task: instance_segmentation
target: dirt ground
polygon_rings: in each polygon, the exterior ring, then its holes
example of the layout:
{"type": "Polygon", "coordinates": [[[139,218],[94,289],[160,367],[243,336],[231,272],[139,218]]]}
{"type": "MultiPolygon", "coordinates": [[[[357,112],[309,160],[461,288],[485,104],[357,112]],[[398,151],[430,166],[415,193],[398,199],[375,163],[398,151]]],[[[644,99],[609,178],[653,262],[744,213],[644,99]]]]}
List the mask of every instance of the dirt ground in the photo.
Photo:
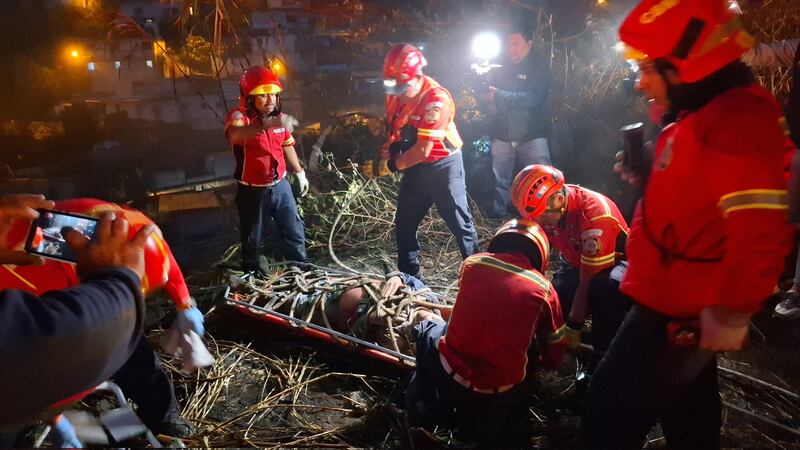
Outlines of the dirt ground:
{"type": "MultiPolygon", "coordinates": [[[[246,446],[407,448],[411,444],[403,404],[404,387],[409,372],[358,358],[353,352],[327,346],[292,333],[282,332],[226,308],[218,308],[208,318],[209,333],[214,339],[240,343],[276,361],[304,362],[315,376],[325,376],[263,410],[225,426],[237,431],[209,431],[263,401],[267,392],[277,389],[269,380],[276,376],[256,359],[243,358],[227,381],[223,392],[200,424],[201,431],[197,441],[188,440],[186,444],[204,446],[246,446]]],[[[775,298],[754,319],[750,341],[744,351],[721,356],[720,366],[732,369],[794,392],[800,390],[800,356],[796,350],[800,340],[800,322],[783,321],[772,317],[775,298]]],[[[575,449],[579,425],[580,396],[574,390],[576,362],[571,358],[558,374],[547,377],[531,409],[531,448],[552,449],[575,449]]],[[[725,448],[769,448],[800,449],[800,436],[727,407],[723,411],[723,444],[725,448]]],[[[795,430],[800,420],[800,403],[721,375],[723,401],[795,430]]],[[[216,272],[195,272],[188,280],[200,302],[207,308],[218,293],[214,285],[221,280],[216,272]]],[[[472,444],[449,430],[436,430],[437,443],[445,447],[468,447],[472,444]]],[[[194,384],[178,377],[175,384],[183,402],[196,393],[194,384]]],[[[448,287],[456,272],[444,274],[435,267],[425,267],[426,272],[435,274],[435,283],[448,287]]],[[[657,428],[651,434],[648,448],[662,448],[664,443],[657,428]]],[[[364,265],[363,256],[349,257],[340,255],[348,265],[364,265]]],[[[325,255],[319,254],[314,257],[320,264],[334,266],[325,255]]],[[[278,383],[291,383],[290,377],[278,383]]],[[[225,360],[217,364],[233,364],[225,360]]]]}

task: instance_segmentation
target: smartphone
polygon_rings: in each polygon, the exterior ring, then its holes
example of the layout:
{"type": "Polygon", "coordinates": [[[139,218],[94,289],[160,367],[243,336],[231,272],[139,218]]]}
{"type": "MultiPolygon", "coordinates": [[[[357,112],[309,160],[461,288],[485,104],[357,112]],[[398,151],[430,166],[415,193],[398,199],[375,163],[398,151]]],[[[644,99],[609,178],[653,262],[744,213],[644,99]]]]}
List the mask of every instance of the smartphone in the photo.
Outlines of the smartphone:
{"type": "Polygon", "coordinates": [[[69,227],[78,231],[91,239],[94,235],[97,227],[98,219],[88,216],[65,212],[50,210],[39,210],[40,216],[32,222],[25,245],[25,252],[45,257],[76,264],[77,258],[67,243],[61,232],[64,227],[69,227]]]}

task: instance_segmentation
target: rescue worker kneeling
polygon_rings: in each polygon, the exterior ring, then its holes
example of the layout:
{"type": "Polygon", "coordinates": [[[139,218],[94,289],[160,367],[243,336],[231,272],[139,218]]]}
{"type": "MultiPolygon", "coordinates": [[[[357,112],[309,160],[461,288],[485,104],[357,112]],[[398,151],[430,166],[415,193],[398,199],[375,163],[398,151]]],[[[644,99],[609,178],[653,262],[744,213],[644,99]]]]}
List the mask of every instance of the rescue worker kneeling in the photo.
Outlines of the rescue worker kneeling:
{"type": "Polygon", "coordinates": [[[588,372],[593,371],[602,355],[606,351],[632,304],[628,298],[619,294],[619,286],[627,266],[623,258],[623,252],[628,231],[628,226],[616,204],[604,195],[576,185],[565,184],[563,174],[556,168],[545,165],[529,165],[516,176],[512,185],[512,202],[522,217],[535,221],[544,229],[552,246],[561,253],[561,268],[554,274],[552,282],[559,296],[566,320],[569,347],[573,349],[580,345],[581,330],[588,315],[592,315],[592,326],[591,343],[596,351],[589,362],[588,372]]]}
{"type": "Polygon", "coordinates": [[[456,426],[466,432],[474,432],[480,447],[503,447],[520,445],[526,437],[523,431],[529,398],[525,379],[533,365],[555,368],[561,364],[566,348],[561,310],[555,290],[543,274],[548,258],[548,241],[542,229],[532,221],[514,219],[503,224],[489,243],[487,252],[475,254],[465,260],[460,275],[460,290],[448,325],[438,316],[430,315],[416,326],[412,334],[417,344],[417,366],[407,391],[409,418],[413,425],[432,426],[438,424],[456,426]]]}

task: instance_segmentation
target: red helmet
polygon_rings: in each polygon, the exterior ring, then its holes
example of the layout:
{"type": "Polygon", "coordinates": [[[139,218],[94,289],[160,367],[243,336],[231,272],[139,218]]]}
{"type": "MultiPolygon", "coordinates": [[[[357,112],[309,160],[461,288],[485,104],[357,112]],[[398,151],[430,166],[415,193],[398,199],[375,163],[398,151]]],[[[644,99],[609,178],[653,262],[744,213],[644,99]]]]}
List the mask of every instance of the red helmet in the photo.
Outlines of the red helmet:
{"type": "MultiPolygon", "coordinates": [[[[538,253],[538,255],[526,255],[529,256],[538,256],[542,266],[535,268],[543,273],[545,272],[549,258],[549,241],[543,229],[536,223],[530,220],[524,219],[512,219],[503,223],[498,229],[490,241],[487,248],[488,252],[501,251],[501,244],[510,236],[516,236],[520,235],[529,240],[538,253]]],[[[502,249],[507,251],[507,247],[510,242],[506,240],[506,246],[502,249]]],[[[518,249],[521,251],[527,250],[523,247],[518,249]]]]}
{"type": "Polygon", "coordinates": [[[250,95],[273,94],[277,94],[283,90],[282,84],[276,75],[269,70],[261,66],[255,66],[246,70],[241,77],[239,84],[241,97],[244,98],[250,95]]]}
{"type": "Polygon", "coordinates": [[[420,50],[414,46],[409,44],[398,44],[391,48],[385,57],[384,61],[383,70],[384,86],[391,95],[399,95],[408,83],[414,78],[422,75],[422,69],[427,66],[427,62],[424,56],[420,50]]]}
{"type": "Polygon", "coordinates": [[[753,46],[754,40],[743,28],[738,17],[738,9],[732,0],[642,0],[620,26],[619,35],[625,50],[625,57],[630,60],[653,59],[664,59],[677,67],[679,80],[684,83],[692,83],[704,78],[728,64],[736,60],[749,48],[753,46]]]}
{"type": "Polygon", "coordinates": [[[511,199],[521,216],[527,219],[536,218],[548,209],[548,201],[552,195],[560,191],[564,186],[564,177],[561,171],[551,166],[537,164],[525,167],[514,179],[511,190],[511,199]]]}

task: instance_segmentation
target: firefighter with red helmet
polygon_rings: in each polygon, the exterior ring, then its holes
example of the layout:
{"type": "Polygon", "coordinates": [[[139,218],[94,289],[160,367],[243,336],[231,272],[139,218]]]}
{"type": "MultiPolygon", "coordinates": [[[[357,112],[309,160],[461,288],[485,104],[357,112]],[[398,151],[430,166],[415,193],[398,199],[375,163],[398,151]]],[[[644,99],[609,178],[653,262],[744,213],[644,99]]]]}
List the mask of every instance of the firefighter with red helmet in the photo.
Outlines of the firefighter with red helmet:
{"type": "Polygon", "coordinates": [[[395,220],[399,270],[418,277],[420,268],[418,258],[420,247],[416,234],[419,224],[434,204],[455,238],[463,258],[478,252],[478,239],[467,198],[463,162],[461,153],[462,141],[454,123],[455,105],[451,94],[432,78],[424,75],[423,68],[428,64],[421,51],[410,44],[399,44],[391,48],[384,60],[383,73],[386,96],[386,119],[388,140],[378,153],[378,158],[365,164],[364,171],[366,176],[382,176],[398,171],[403,173],[399,193],[395,220]]]}
{"type": "Polygon", "coordinates": [[[597,353],[590,361],[588,371],[592,371],[609,345],[631,305],[630,300],[619,295],[619,285],[626,267],[623,253],[628,231],[628,225],[616,204],[604,195],[580,186],[566,184],[562,172],[551,166],[537,164],[525,167],[514,179],[511,191],[512,201],[521,216],[539,223],[547,234],[551,245],[561,253],[561,266],[553,278],[553,284],[559,295],[566,319],[570,348],[577,348],[580,342],[581,330],[588,315],[592,316],[592,344],[597,353]]]}
{"type": "Polygon", "coordinates": [[[585,448],[612,449],[640,449],[652,425],[660,419],[669,448],[720,448],[721,405],[718,388],[716,352],[740,350],[747,336],[750,318],[771,294],[785,257],[792,247],[792,229],[787,220],[787,196],[783,168],[788,138],[779,104],[756,81],[751,71],[738,60],[753,40],[744,30],[727,0],[641,0],[622,24],[619,32],[628,59],[636,60],[641,68],[637,87],[657,102],[667,106],[674,120],[664,128],[655,143],[655,160],[633,220],[627,250],[629,266],[620,289],[636,302],[592,378],[583,425],[585,448]]]}
{"type": "Polygon", "coordinates": [[[485,252],[475,254],[464,260],[459,279],[459,293],[448,324],[430,312],[414,329],[412,336],[416,339],[417,365],[407,391],[407,400],[410,422],[429,428],[446,421],[474,434],[480,447],[494,448],[519,447],[526,438],[521,424],[527,421],[527,410],[531,396],[524,381],[532,369],[539,367],[554,369],[561,364],[566,348],[563,320],[557,293],[544,275],[547,266],[549,246],[545,232],[534,222],[523,219],[513,219],[500,226],[485,252]]]}
{"type": "Polygon", "coordinates": [[[277,224],[284,244],[284,256],[291,261],[307,262],[303,222],[300,217],[291,187],[285,177],[288,169],[297,177],[301,196],[307,193],[309,184],[294,149],[295,141],[286,123],[286,116],[281,112],[280,93],[283,89],[281,82],[274,73],[260,65],[246,69],[239,83],[241,106],[229,113],[225,125],[225,133],[231,144],[236,161],[235,178],[238,182],[236,200],[240,222],[242,246],[242,267],[244,271],[257,271],[261,243],[269,219],[273,218],[277,224]]]}

